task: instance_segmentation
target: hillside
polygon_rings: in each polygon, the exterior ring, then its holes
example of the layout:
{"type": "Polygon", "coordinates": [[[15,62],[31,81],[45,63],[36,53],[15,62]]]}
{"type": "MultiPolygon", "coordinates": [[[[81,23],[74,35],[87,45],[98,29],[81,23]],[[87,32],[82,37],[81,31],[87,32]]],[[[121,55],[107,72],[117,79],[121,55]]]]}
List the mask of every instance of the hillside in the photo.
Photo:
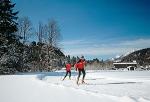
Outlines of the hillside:
{"type": "Polygon", "coordinates": [[[131,53],[123,57],[122,56],[121,62],[132,62],[133,60],[137,60],[136,61],[138,64],[143,66],[148,65],[150,64],[150,48],[146,48],[144,49],[138,50],[131,53]]]}

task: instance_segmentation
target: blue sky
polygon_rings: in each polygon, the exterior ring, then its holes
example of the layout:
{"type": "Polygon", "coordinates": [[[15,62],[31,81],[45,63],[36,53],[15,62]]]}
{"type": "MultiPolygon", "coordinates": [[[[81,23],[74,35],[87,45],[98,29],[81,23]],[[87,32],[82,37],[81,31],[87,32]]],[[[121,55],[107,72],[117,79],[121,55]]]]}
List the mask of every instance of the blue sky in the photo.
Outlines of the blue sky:
{"type": "Polygon", "coordinates": [[[16,9],[20,11],[19,16],[28,16],[31,20],[33,22],[33,26],[36,28],[39,21],[45,22],[49,19],[53,18],[58,22],[61,32],[63,38],[60,43],[62,49],[65,54],[68,54],[78,56],[84,55],[88,59],[94,58],[105,59],[114,57],[118,55],[124,54],[131,51],[143,48],[150,47],[150,0],[11,0],[16,3],[16,9]]]}

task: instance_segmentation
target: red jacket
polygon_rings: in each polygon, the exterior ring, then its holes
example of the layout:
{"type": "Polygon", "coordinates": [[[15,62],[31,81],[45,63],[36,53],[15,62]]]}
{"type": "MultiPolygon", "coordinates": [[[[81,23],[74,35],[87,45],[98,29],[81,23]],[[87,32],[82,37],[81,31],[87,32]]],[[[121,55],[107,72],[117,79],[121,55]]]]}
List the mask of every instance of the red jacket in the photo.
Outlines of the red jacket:
{"type": "Polygon", "coordinates": [[[66,64],[66,65],[65,68],[66,66],[66,71],[71,71],[71,64],[66,64]]]}
{"type": "Polygon", "coordinates": [[[85,64],[85,60],[84,62],[80,62],[75,64],[75,68],[78,69],[84,69],[85,64]]]}

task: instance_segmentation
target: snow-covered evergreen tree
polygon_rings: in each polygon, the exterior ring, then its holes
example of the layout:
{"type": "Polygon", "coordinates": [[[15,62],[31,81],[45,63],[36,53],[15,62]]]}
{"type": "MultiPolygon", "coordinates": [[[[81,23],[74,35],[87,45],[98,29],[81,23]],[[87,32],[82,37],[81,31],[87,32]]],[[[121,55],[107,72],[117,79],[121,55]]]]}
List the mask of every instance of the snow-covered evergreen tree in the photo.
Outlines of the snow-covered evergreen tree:
{"type": "Polygon", "coordinates": [[[17,16],[15,16],[19,13],[17,12],[13,12],[13,7],[14,9],[15,4],[12,4],[10,0],[1,0],[0,3],[0,50],[1,54],[0,61],[0,74],[11,73],[11,72],[15,72],[16,68],[16,66],[19,67],[18,65],[19,59],[20,54],[19,56],[19,54],[21,51],[20,47],[17,47],[21,45],[20,44],[18,37],[15,34],[15,33],[17,30],[17,22],[16,24],[17,16]]]}

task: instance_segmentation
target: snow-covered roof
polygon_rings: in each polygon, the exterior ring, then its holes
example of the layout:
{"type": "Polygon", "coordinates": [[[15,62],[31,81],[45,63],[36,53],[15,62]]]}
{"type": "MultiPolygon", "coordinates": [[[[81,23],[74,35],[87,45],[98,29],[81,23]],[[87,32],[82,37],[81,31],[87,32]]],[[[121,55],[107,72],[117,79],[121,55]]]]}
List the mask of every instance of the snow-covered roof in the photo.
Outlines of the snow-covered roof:
{"type": "Polygon", "coordinates": [[[137,62],[123,62],[121,63],[112,63],[115,64],[137,64],[137,62]]]}

